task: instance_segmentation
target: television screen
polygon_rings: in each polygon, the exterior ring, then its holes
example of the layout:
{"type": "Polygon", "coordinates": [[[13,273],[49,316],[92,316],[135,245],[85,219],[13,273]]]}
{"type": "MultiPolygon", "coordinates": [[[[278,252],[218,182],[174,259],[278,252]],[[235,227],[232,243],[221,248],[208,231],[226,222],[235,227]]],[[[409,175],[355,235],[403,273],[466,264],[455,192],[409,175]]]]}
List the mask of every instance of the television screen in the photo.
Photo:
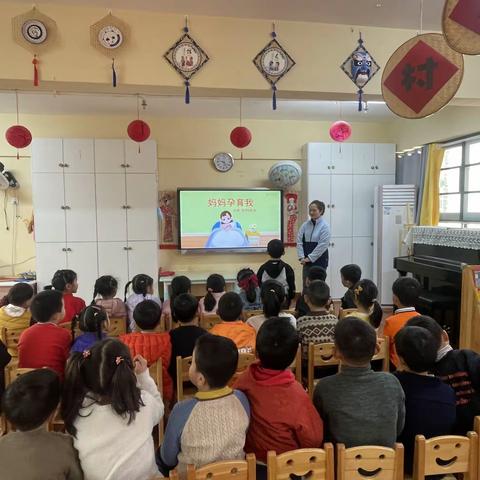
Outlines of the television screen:
{"type": "Polygon", "coordinates": [[[178,189],[179,229],[179,248],[183,250],[234,250],[253,251],[264,250],[271,239],[282,239],[282,190],[254,189],[223,190],[203,189],[178,189]]]}

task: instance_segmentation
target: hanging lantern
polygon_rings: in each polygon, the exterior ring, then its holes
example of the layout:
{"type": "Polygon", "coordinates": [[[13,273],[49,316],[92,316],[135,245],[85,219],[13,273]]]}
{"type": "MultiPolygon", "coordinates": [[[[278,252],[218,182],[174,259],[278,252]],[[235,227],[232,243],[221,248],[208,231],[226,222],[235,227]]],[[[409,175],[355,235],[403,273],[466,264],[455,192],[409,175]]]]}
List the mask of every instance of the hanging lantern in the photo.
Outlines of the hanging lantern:
{"type": "Polygon", "coordinates": [[[252,139],[252,134],[248,128],[242,126],[238,126],[233,129],[230,134],[230,140],[233,145],[238,148],[244,148],[249,145],[252,139]]]}
{"type": "Polygon", "coordinates": [[[32,138],[31,132],[25,126],[19,125],[13,125],[7,129],[6,134],[5,132],[5,137],[8,143],[12,146],[16,148],[24,148],[31,144],[32,138]]]}
{"type": "Polygon", "coordinates": [[[348,122],[342,121],[337,121],[332,124],[329,131],[330,136],[334,141],[339,142],[343,142],[347,140],[351,135],[352,131],[351,126],[348,122]]]}
{"type": "Polygon", "coordinates": [[[150,128],[148,124],[142,120],[138,119],[131,122],[128,126],[127,131],[128,135],[133,141],[138,142],[144,142],[149,138],[150,134],[150,128]]]}

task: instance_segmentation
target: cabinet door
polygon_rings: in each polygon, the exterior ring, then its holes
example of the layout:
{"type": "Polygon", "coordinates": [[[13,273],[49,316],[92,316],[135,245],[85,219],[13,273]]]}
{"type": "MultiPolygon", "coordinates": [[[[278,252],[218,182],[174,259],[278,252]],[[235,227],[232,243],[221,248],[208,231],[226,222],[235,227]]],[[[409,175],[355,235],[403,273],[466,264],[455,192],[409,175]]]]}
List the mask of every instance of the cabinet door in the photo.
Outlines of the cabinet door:
{"type": "MultiPolygon", "coordinates": [[[[308,189],[307,210],[306,214],[308,215],[308,204],[314,200],[319,200],[324,202],[326,207],[324,218],[329,224],[331,220],[330,213],[331,184],[331,175],[308,175],[308,189]]],[[[303,215],[300,217],[303,218],[303,215]]]]}
{"type": "Polygon", "coordinates": [[[35,173],[32,177],[32,195],[35,218],[35,242],[66,242],[64,185],[62,173],[35,173]]]}
{"type": "Polygon", "coordinates": [[[67,245],[67,267],[77,273],[79,286],[77,295],[84,299],[87,304],[91,301],[93,293],[93,288],[98,275],[97,244],[96,242],[69,242],[67,245]]]}
{"type": "Polygon", "coordinates": [[[158,196],[157,189],[156,174],[127,174],[126,179],[127,191],[127,236],[128,240],[151,240],[157,241],[158,235],[157,196],[158,196]]]}
{"type": "Polygon", "coordinates": [[[331,221],[330,225],[332,234],[339,237],[345,236],[350,238],[352,234],[352,175],[331,175],[331,202],[330,206],[331,214],[331,221]]]}
{"type": "Polygon", "coordinates": [[[93,139],[63,139],[63,161],[65,165],[65,173],[94,173],[94,152],[93,139]]]}
{"type": "Polygon", "coordinates": [[[68,242],[74,241],[78,242],[89,241],[96,241],[97,237],[96,228],[95,184],[95,178],[94,174],[64,174],[65,190],[65,203],[67,207],[66,214],[66,232],[68,242]]]}
{"type": "Polygon", "coordinates": [[[157,158],[156,143],[153,139],[139,144],[130,140],[125,140],[125,151],[126,163],[130,165],[127,172],[134,173],[155,173],[157,170],[157,158]]]}
{"type": "Polygon", "coordinates": [[[97,220],[97,229],[98,241],[121,241],[126,242],[127,236],[127,230],[126,203],[126,176],[121,172],[116,174],[96,174],[96,188],[97,220]]]}
{"type": "Polygon", "coordinates": [[[99,173],[120,173],[125,171],[125,144],[123,140],[117,139],[94,139],[95,163],[95,171],[99,173]]]}
{"type": "Polygon", "coordinates": [[[332,145],[332,164],[331,169],[332,173],[337,174],[352,174],[352,154],[353,150],[352,148],[352,144],[344,143],[336,143],[332,145]]]}
{"type": "Polygon", "coordinates": [[[367,143],[360,143],[356,144],[353,144],[353,174],[373,174],[375,170],[375,145],[367,143]]]}
{"type": "Polygon", "coordinates": [[[341,282],[340,270],[342,266],[352,263],[352,238],[342,237],[331,237],[331,244],[329,248],[329,257],[330,277],[327,281],[330,287],[332,298],[341,298],[346,290],[343,286],[341,282]]]}
{"type": "Polygon", "coordinates": [[[374,203],[375,187],[377,184],[379,177],[374,175],[355,175],[353,178],[353,236],[373,236],[374,203]]]}
{"type": "Polygon", "coordinates": [[[62,139],[40,138],[42,139],[34,139],[32,143],[32,173],[42,172],[43,173],[58,173],[63,171],[63,152],[62,139]]]}
{"type": "Polygon", "coordinates": [[[99,276],[106,275],[110,275],[117,279],[118,283],[118,291],[117,295],[121,298],[123,298],[125,285],[130,279],[128,273],[128,252],[126,242],[98,242],[98,260],[99,276]]]}
{"type": "Polygon", "coordinates": [[[359,265],[362,271],[362,278],[372,279],[373,273],[373,237],[353,237],[353,252],[352,263],[359,265]]]}
{"type": "Polygon", "coordinates": [[[308,174],[327,174],[331,173],[331,157],[332,143],[308,143],[306,149],[307,159],[308,169],[307,167],[308,174]]]}
{"type": "Polygon", "coordinates": [[[37,287],[38,291],[43,290],[46,285],[50,285],[54,274],[56,270],[67,268],[67,262],[66,245],[63,243],[36,243],[35,247],[36,253],[36,269],[37,287]]]}
{"type": "Polygon", "coordinates": [[[395,144],[375,144],[375,172],[378,174],[395,174],[395,144]]]}
{"type": "Polygon", "coordinates": [[[140,241],[134,242],[128,241],[128,266],[129,278],[133,278],[134,275],[142,273],[149,275],[154,279],[154,288],[155,292],[158,292],[158,244],[154,241],[140,241]]]}

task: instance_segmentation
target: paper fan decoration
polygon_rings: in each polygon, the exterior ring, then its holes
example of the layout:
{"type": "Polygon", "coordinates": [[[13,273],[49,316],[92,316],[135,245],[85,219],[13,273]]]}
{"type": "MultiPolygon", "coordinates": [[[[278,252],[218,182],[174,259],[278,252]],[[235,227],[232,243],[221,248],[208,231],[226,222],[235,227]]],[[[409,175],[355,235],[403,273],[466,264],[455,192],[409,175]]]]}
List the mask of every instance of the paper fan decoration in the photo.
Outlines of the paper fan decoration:
{"type": "Polygon", "coordinates": [[[442,27],[445,38],[450,47],[456,51],[463,54],[474,55],[480,54],[480,2],[477,0],[448,0],[445,2],[442,19],[442,27]]]}
{"type": "Polygon", "coordinates": [[[416,36],[412,38],[399,47],[392,55],[385,66],[382,77],[382,95],[387,105],[393,113],[401,117],[410,119],[423,118],[436,112],[449,103],[456,93],[462,81],[464,69],[463,55],[451,49],[446,42],[443,35],[430,33],[416,36]]]}
{"type": "Polygon", "coordinates": [[[128,25],[110,13],[104,17],[90,27],[90,41],[92,46],[105,55],[112,59],[111,70],[112,68],[112,86],[117,87],[117,74],[115,68],[115,56],[126,46],[128,37],[128,25]]]}
{"type": "Polygon", "coordinates": [[[57,29],[55,21],[46,15],[43,14],[35,7],[25,13],[17,16],[12,19],[12,29],[14,41],[21,46],[31,52],[34,56],[32,62],[34,68],[33,85],[39,86],[39,61],[38,56],[52,46],[56,37],[57,29]]]}
{"type": "Polygon", "coordinates": [[[184,33],[163,56],[167,61],[177,72],[183,78],[186,89],[185,92],[185,103],[190,104],[190,79],[208,62],[209,58],[207,54],[189,34],[188,20],[186,19],[184,28],[183,29],[184,33]]]}
{"type": "Polygon", "coordinates": [[[363,107],[363,89],[375,74],[379,71],[380,67],[375,60],[362,44],[364,43],[360,32],[357,46],[340,67],[344,72],[358,88],[358,111],[362,111],[363,107]]]}
{"type": "Polygon", "coordinates": [[[273,28],[271,34],[272,39],[256,56],[253,60],[255,66],[271,86],[273,92],[272,95],[272,107],[274,111],[277,108],[276,95],[277,88],[276,86],[277,82],[287,74],[295,64],[294,60],[276,39],[275,24],[273,24],[273,28]]]}

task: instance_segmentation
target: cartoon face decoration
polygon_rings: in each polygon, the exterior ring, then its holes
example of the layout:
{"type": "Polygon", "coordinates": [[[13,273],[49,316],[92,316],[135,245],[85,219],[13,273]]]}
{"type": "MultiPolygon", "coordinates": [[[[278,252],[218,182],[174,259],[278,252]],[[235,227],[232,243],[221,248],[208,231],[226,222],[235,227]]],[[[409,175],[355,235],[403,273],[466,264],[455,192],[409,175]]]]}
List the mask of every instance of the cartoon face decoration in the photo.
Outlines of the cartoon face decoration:
{"type": "Polygon", "coordinates": [[[370,78],[371,74],[372,60],[367,51],[358,50],[353,53],[351,61],[351,71],[352,79],[357,86],[361,88],[366,85],[370,78]]]}
{"type": "Polygon", "coordinates": [[[44,43],[47,38],[47,29],[44,23],[38,20],[34,19],[25,22],[22,26],[22,35],[26,41],[32,44],[38,45],[44,43]]]}
{"type": "Polygon", "coordinates": [[[232,222],[232,217],[230,213],[228,212],[223,212],[220,218],[221,223],[226,224],[228,224],[232,222]]]}
{"type": "Polygon", "coordinates": [[[104,27],[99,31],[98,36],[98,40],[102,47],[109,49],[115,49],[121,46],[123,42],[123,35],[120,29],[113,25],[109,25],[104,27]]]}
{"type": "Polygon", "coordinates": [[[469,454],[469,441],[466,437],[458,440],[455,444],[446,443],[441,440],[435,441],[426,441],[426,460],[430,455],[434,460],[434,464],[438,467],[438,471],[432,473],[449,473],[449,469],[454,467],[459,462],[464,462],[468,464],[469,454]]]}

